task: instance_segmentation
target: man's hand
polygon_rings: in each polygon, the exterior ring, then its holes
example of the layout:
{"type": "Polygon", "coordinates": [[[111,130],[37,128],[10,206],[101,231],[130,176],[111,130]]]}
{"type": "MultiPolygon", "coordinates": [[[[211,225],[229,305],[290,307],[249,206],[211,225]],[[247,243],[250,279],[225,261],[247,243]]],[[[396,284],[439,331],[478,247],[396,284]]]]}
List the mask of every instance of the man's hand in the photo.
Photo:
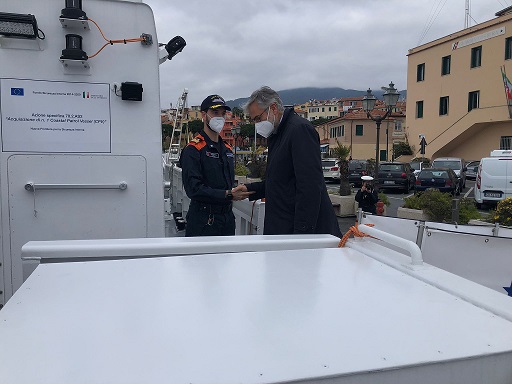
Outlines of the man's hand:
{"type": "Polygon", "coordinates": [[[241,184],[236,187],[232,189],[233,200],[235,201],[239,201],[248,198],[252,193],[253,195],[254,191],[249,192],[244,184],[241,184]]]}

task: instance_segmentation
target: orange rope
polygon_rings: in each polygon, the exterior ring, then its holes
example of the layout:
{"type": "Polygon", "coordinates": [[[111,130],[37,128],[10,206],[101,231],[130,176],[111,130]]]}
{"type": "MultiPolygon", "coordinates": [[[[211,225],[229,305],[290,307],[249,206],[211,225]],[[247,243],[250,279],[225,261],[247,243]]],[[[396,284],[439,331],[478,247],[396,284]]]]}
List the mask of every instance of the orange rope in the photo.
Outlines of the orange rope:
{"type": "Polygon", "coordinates": [[[96,26],[100,32],[103,38],[106,42],[97,52],[92,55],[88,57],[89,59],[94,57],[100,53],[106,46],[110,44],[110,45],[123,43],[124,44],[134,42],[140,42],[145,40],[142,38],[132,38],[126,39],[110,40],[106,38],[103,32],[97,23],[93,20],[89,18],[88,20],[89,20],[96,25],[96,26]]]}
{"type": "MultiPolygon", "coordinates": [[[[372,237],[358,230],[358,223],[356,222],[355,226],[351,226],[349,230],[344,234],[340,241],[338,245],[339,248],[344,247],[347,241],[352,234],[356,237],[372,237]]],[[[370,227],[374,227],[374,224],[363,224],[370,227]]]]}

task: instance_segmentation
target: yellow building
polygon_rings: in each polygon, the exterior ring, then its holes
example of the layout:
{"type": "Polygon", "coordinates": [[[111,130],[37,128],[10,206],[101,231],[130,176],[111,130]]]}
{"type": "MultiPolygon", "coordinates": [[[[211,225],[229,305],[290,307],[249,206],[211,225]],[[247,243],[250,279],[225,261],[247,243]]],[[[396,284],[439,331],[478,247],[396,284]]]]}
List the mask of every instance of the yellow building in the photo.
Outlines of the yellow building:
{"type": "Polygon", "coordinates": [[[339,106],[337,101],[312,101],[307,107],[307,119],[311,121],[316,120],[321,118],[326,119],[331,119],[335,118],[339,116],[339,106]]]}
{"type": "MultiPolygon", "coordinates": [[[[375,158],[376,142],[376,123],[367,117],[366,113],[361,109],[355,109],[338,118],[333,119],[316,127],[320,137],[321,144],[328,144],[330,153],[337,146],[337,142],[346,146],[351,146],[351,152],[350,156],[354,159],[368,159],[375,158]]],[[[380,130],[379,141],[379,145],[380,161],[392,159],[392,149],[393,143],[407,141],[404,130],[405,120],[405,102],[400,102],[388,118],[382,121],[380,130]]],[[[386,111],[382,103],[380,101],[376,108],[372,113],[373,116],[384,115],[386,111]]]]}
{"type": "Polygon", "coordinates": [[[425,156],[433,159],[442,156],[451,156],[469,159],[479,159],[489,155],[490,151],[496,149],[510,149],[512,142],[512,123],[508,108],[502,72],[502,68],[512,78],[512,12],[510,8],[498,13],[496,18],[409,50],[408,61],[407,99],[410,111],[407,115],[406,124],[410,144],[415,146],[415,156],[420,154],[420,135],[424,135],[427,143],[425,156]]]}

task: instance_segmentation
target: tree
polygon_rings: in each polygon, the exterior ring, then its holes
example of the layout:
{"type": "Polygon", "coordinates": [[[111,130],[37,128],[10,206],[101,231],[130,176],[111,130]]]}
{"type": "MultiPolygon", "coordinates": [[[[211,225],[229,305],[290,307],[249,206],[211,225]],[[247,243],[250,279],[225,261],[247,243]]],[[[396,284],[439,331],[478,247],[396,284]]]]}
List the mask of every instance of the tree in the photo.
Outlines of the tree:
{"type": "Polygon", "coordinates": [[[243,138],[244,142],[247,138],[250,143],[250,140],[254,138],[255,129],[255,125],[253,124],[242,124],[240,127],[240,136],[243,138]]]}
{"type": "Polygon", "coordinates": [[[343,145],[336,138],[336,146],[333,150],[333,155],[337,158],[340,174],[340,185],[339,194],[342,196],[347,196],[351,195],[351,189],[349,181],[349,162],[348,157],[351,151],[351,147],[343,145]]]}
{"type": "Polygon", "coordinates": [[[242,109],[238,107],[233,107],[232,110],[232,114],[241,118],[242,119],[244,119],[244,114],[242,109]]]}
{"type": "Polygon", "coordinates": [[[162,136],[164,139],[168,136],[171,136],[172,134],[173,126],[170,124],[162,124],[162,136]]]}
{"type": "Polygon", "coordinates": [[[202,130],[204,126],[203,122],[200,120],[191,120],[190,122],[189,120],[188,127],[190,133],[194,134],[198,133],[202,130]]]}
{"type": "Polygon", "coordinates": [[[330,121],[330,119],[325,118],[321,117],[317,119],[311,121],[312,125],[316,127],[317,126],[325,123],[330,121]]]}
{"type": "Polygon", "coordinates": [[[413,153],[411,148],[409,144],[405,142],[399,142],[393,144],[393,149],[392,147],[393,153],[393,158],[395,159],[402,155],[412,155],[413,153]]]}

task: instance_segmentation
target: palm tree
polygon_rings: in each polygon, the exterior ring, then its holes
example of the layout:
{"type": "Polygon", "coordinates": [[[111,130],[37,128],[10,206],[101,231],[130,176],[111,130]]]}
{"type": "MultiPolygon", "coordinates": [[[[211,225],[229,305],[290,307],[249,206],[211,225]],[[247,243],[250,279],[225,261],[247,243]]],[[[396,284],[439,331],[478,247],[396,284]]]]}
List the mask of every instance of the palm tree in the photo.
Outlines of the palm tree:
{"type": "Polygon", "coordinates": [[[340,173],[340,185],[339,194],[342,196],[347,196],[351,195],[351,187],[349,183],[349,162],[348,157],[351,151],[351,147],[343,145],[336,139],[337,146],[333,150],[333,154],[336,159],[337,157],[340,173]]]}

